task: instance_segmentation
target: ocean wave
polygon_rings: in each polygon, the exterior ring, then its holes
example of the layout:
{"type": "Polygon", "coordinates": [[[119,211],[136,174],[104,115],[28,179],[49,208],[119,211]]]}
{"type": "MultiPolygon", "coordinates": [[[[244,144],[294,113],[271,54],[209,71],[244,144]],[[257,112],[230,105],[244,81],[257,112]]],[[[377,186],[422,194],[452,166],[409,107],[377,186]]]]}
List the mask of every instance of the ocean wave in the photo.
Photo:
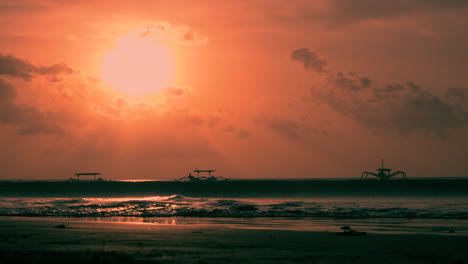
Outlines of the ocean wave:
{"type": "Polygon", "coordinates": [[[128,198],[8,198],[0,199],[0,215],[7,216],[49,216],[82,217],[112,217],[117,216],[158,217],[181,216],[212,217],[318,217],[341,218],[400,218],[455,219],[468,219],[468,210],[467,201],[463,200],[456,202],[452,200],[411,200],[403,202],[397,199],[393,201],[373,199],[361,199],[354,201],[335,199],[322,199],[318,201],[311,199],[283,201],[279,198],[274,201],[262,199],[237,199],[197,198],[178,195],[167,196],[128,198]]]}

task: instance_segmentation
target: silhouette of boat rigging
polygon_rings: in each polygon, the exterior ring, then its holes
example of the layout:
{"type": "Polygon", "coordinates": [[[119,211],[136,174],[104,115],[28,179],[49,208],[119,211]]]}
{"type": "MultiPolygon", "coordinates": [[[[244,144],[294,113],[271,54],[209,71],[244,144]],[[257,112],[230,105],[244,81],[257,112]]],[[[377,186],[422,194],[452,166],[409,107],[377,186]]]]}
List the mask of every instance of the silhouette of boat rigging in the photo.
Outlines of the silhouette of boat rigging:
{"type": "Polygon", "coordinates": [[[382,158],[382,168],[377,169],[377,173],[365,171],[361,174],[361,180],[366,179],[367,181],[368,175],[370,175],[375,176],[381,180],[385,181],[390,179],[395,176],[400,175],[402,175],[403,179],[406,180],[406,173],[403,171],[398,171],[391,173],[391,170],[393,169],[385,168],[384,167],[384,161],[382,158]]]}
{"type": "Polygon", "coordinates": [[[77,177],[75,178],[71,178],[68,180],[72,182],[83,181],[106,181],[100,177],[98,178],[96,178],[97,175],[101,175],[101,173],[91,172],[93,173],[76,173],[73,175],[77,177]],[[80,176],[93,176],[93,180],[84,180],[80,179],[80,176]]]}
{"type": "Polygon", "coordinates": [[[199,170],[197,167],[197,169],[192,172],[198,173],[197,174],[197,176],[194,176],[189,172],[188,176],[183,177],[175,181],[180,181],[178,182],[185,181],[213,181],[222,180],[227,181],[231,179],[220,176],[215,176],[211,174],[216,171],[214,170],[199,170]],[[200,173],[208,173],[208,176],[200,176],[200,173]]]}

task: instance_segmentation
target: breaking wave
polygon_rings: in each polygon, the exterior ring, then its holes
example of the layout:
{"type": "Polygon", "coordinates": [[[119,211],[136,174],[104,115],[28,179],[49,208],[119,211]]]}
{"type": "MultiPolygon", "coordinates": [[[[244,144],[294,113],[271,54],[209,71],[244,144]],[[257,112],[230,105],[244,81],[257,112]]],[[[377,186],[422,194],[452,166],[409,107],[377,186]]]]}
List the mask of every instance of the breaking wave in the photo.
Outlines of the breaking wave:
{"type": "Polygon", "coordinates": [[[456,200],[452,199],[392,198],[302,198],[247,198],[243,199],[215,198],[198,198],[179,195],[170,196],[103,198],[0,198],[0,215],[7,216],[41,216],[76,217],[104,217],[127,216],[150,217],[185,216],[206,217],[320,217],[343,218],[403,218],[426,219],[468,219],[468,207],[467,198],[456,200]]]}

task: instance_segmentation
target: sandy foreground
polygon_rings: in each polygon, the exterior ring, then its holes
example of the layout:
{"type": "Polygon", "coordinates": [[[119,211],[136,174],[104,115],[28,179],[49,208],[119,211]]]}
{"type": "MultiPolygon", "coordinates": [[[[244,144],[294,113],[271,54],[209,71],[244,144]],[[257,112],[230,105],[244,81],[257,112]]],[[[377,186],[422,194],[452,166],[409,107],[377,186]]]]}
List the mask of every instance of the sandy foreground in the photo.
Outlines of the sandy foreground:
{"type": "Polygon", "coordinates": [[[316,232],[244,229],[195,225],[191,226],[93,222],[60,222],[60,219],[8,217],[0,217],[0,263],[7,263],[181,263],[394,263],[468,263],[468,236],[454,234],[440,235],[376,234],[371,233],[364,237],[348,237],[338,236],[333,232],[316,232]],[[65,224],[65,228],[56,228],[61,224],[65,224]]]}

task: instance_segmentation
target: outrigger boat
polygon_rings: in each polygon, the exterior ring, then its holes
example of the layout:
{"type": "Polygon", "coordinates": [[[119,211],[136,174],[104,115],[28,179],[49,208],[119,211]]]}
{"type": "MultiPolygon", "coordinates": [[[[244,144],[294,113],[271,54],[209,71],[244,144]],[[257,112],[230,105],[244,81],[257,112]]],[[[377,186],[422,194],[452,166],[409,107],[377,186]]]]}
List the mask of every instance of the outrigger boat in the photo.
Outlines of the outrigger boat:
{"type": "Polygon", "coordinates": [[[189,172],[188,176],[183,177],[175,181],[213,181],[222,180],[227,181],[231,179],[220,176],[215,176],[211,174],[216,171],[214,170],[199,170],[197,167],[197,169],[192,172],[198,173],[197,174],[197,176],[194,176],[189,172]],[[208,173],[208,176],[200,176],[200,173],[208,173]]]}
{"type": "Polygon", "coordinates": [[[75,182],[92,181],[99,181],[97,182],[107,181],[101,178],[102,177],[96,178],[99,175],[101,175],[101,173],[97,173],[93,172],[91,173],[76,173],[73,175],[77,178],[71,178],[67,181],[71,182],[75,182]],[[87,179],[89,180],[86,180],[80,179],[80,176],[93,176],[93,180],[87,179]]]}

